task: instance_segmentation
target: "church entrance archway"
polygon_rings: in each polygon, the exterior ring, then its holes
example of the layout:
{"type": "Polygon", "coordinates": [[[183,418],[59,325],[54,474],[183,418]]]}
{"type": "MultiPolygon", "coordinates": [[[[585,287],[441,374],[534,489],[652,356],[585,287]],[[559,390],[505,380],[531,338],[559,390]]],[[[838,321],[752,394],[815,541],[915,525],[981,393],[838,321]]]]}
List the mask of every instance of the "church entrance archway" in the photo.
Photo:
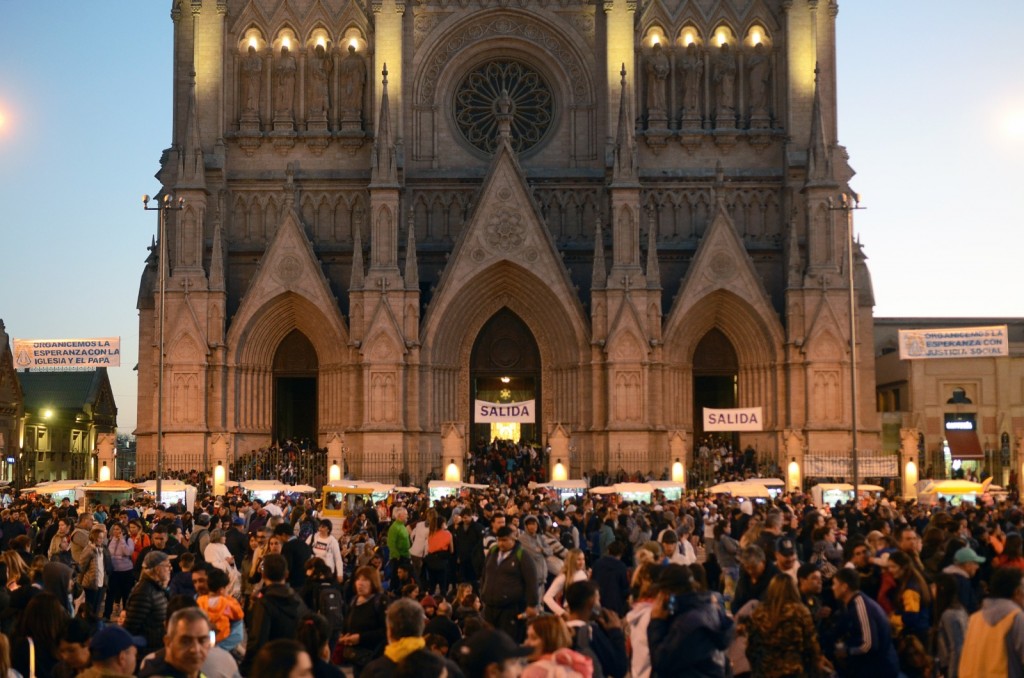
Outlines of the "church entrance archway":
{"type": "Polygon", "coordinates": [[[704,432],[703,408],[733,408],[738,406],[738,361],[736,351],[727,337],[718,328],[712,328],[704,336],[697,345],[693,358],[693,395],[694,411],[693,418],[695,439],[699,445],[707,444],[712,447],[722,443],[730,443],[735,451],[738,444],[738,434],[725,432],[704,432]]]}
{"type": "Polygon", "coordinates": [[[318,380],[318,359],[315,349],[307,337],[298,330],[293,330],[281,341],[274,355],[273,368],[273,379],[274,387],[272,436],[277,443],[286,440],[309,440],[315,445],[317,440],[318,380]]]}
{"type": "Polygon", "coordinates": [[[541,367],[540,352],[533,334],[519,316],[504,307],[488,320],[479,333],[473,347],[470,360],[472,440],[476,443],[497,438],[531,442],[540,440],[541,367]],[[481,421],[486,418],[476,405],[477,401],[493,404],[488,413],[493,421],[481,421]],[[523,411],[523,407],[533,407],[527,416],[523,411]],[[530,406],[521,405],[533,401],[530,406]]]}

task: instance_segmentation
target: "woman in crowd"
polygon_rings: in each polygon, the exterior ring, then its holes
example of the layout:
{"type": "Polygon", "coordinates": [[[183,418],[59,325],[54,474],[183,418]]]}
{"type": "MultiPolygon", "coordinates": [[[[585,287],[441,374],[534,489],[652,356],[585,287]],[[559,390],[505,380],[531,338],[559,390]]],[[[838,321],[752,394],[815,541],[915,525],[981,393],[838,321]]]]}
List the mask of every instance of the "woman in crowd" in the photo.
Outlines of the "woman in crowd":
{"type": "Polygon", "coordinates": [[[58,530],[50,542],[47,554],[50,559],[64,562],[64,564],[70,565],[72,560],[71,553],[71,543],[72,521],[67,518],[60,518],[58,522],[58,530]]]}
{"type": "Polygon", "coordinates": [[[550,676],[578,676],[582,678],[591,678],[594,668],[592,659],[571,649],[573,641],[572,633],[566,624],[560,617],[545,615],[531,620],[528,624],[525,643],[532,651],[528,658],[530,664],[520,675],[524,678],[546,678],[550,676]]]}
{"type": "Polygon", "coordinates": [[[209,542],[204,550],[203,555],[204,559],[207,564],[217,568],[229,575],[234,571],[235,567],[234,559],[224,542],[224,532],[218,528],[210,531],[209,542]]]}
{"type": "Polygon", "coordinates": [[[633,578],[634,597],[632,606],[626,615],[624,627],[632,650],[630,665],[632,678],[649,678],[651,672],[650,655],[648,647],[647,634],[651,612],[655,599],[654,580],[661,567],[654,563],[647,563],[638,567],[633,578]]]}
{"type": "Polygon", "coordinates": [[[994,567],[1016,567],[1024,570],[1024,538],[1018,533],[1014,532],[1006,535],[1002,553],[998,555],[993,559],[992,563],[994,567]]]}
{"type": "Polygon", "coordinates": [[[589,576],[586,567],[586,557],[580,549],[571,549],[564,562],[563,571],[554,579],[543,597],[543,601],[550,611],[556,615],[563,616],[566,612],[561,603],[566,588],[573,583],[586,580],[589,576]]]}
{"type": "Polygon", "coordinates": [[[134,585],[134,574],[132,558],[134,554],[134,541],[125,531],[124,527],[119,522],[112,522],[109,528],[109,537],[107,548],[111,558],[112,572],[110,572],[103,617],[109,620],[112,615],[115,603],[123,609],[129,594],[134,585]]]}
{"type": "Polygon", "coordinates": [[[785,574],[776,574],[769,584],[763,600],[754,611],[746,624],[748,640],[746,655],[750,662],[752,676],[764,678],[781,678],[791,676],[814,676],[820,671],[827,671],[831,668],[822,654],[812,618],[808,610],[803,604],[792,578],[785,574]]]}
{"type": "Polygon", "coordinates": [[[26,608],[17,632],[12,651],[12,667],[24,676],[33,675],[30,671],[30,658],[34,659],[34,674],[39,678],[50,678],[59,660],[58,653],[60,639],[65,625],[70,618],[59,600],[54,596],[47,593],[41,593],[33,597],[26,608]],[[29,638],[33,640],[33,649],[30,649],[29,638]]]}
{"type": "Polygon", "coordinates": [[[310,614],[301,620],[297,633],[297,640],[301,643],[312,660],[312,675],[316,678],[341,678],[345,675],[338,667],[330,663],[331,652],[330,648],[331,634],[331,628],[326,618],[318,614],[310,614]]]}
{"type": "Polygon", "coordinates": [[[133,565],[137,564],[138,558],[142,551],[151,546],[151,540],[149,534],[144,530],[141,520],[135,519],[129,522],[128,527],[128,533],[134,545],[134,550],[132,556],[133,565]]]}
{"type": "Polygon", "coordinates": [[[268,643],[260,649],[253,664],[252,678],[308,678],[312,675],[313,663],[309,654],[298,641],[290,639],[278,639],[268,643]]]}
{"type": "Polygon", "coordinates": [[[309,543],[312,551],[312,556],[319,558],[326,564],[338,582],[343,581],[344,573],[344,566],[338,540],[332,536],[333,524],[329,519],[324,519],[319,522],[317,533],[311,539],[309,543]]]}
{"type": "Polygon", "coordinates": [[[895,582],[895,587],[890,590],[890,600],[894,611],[890,619],[892,623],[894,636],[912,635],[926,645],[931,621],[931,599],[929,587],[922,574],[914,567],[911,558],[902,551],[896,551],[889,555],[888,570],[895,582]]]}
{"type": "Polygon", "coordinates": [[[936,672],[948,678],[957,678],[961,653],[966,633],[968,616],[959,599],[957,583],[953,574],[941,573],[932,585],[937,626],[934,630],[934,640],[933,655],[936,659],[936,672]]]}
{"type": "Polygon", "coordinates": [[[431,509],[426,512],[428,525],[427,552],[424,561],[424,570],[427,594],[434,594],[436,589],[438,595],[444,596],[448,593],[449,567],[454,551],[454,543],[452,535],[448,530],[444,519],[435,510],[431,509]]]}
{"type": "Polygon", "coordinates": [[[354,581],[355,595],[349,606],[345,621],[344,632],[339,639],[332,658],[335,663],[345,662],[351,664],[357,677],[369,662],[378,656],[386,641],[385,605],[379,571],[367,566],[356,571],[354,581]]]}

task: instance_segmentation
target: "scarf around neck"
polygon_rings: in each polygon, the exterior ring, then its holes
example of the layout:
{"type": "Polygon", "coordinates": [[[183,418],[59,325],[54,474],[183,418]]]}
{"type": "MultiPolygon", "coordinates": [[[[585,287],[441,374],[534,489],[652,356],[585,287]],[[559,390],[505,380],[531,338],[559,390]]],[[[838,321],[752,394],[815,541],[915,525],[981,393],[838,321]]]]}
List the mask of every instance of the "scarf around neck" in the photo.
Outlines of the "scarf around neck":
{"type": "Polygon", "coordinates": [[[404,659],[410,654],[425,647],[425,639],[422,637],[406,637],[390,643],[385,647],[384,654],[396,664],[400,663],[404,659]]]}

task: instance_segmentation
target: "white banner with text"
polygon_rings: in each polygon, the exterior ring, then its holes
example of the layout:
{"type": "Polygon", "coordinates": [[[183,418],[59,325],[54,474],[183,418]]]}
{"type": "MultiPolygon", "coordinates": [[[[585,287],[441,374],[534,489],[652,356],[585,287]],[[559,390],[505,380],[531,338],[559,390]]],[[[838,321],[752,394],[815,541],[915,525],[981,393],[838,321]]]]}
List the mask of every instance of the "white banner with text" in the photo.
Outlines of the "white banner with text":
{"type": "Polygon", "coordinates": [[[495,403],[486,401],[474,400],[474,423],[535,423],[535,400],[507,403],[495,403]]]}
{"type": "Polygon", "coordinates": [[[977,357],[997,357],[1009,355],[1008,329],[1006,325],[942,329],[920,330],[899,330],[900,358],[905,360],[914,359],[977,357]]]}
{"type": "Polygon", "coordinates": [[[52,369],[83,369],[101,367],[116,367],[120,365],[120,337],[108,337],[104,338],[70,339],[13,339],[13,348],[15,369],[47,368],[52,369]]]}
{"type": "Polygon", "coordinates": [[[735,408],[723,409],[703,408],[704,431],[730,432],[735,431],[763,431],[763,416],[761,406],[752,408],[735,408]]]}

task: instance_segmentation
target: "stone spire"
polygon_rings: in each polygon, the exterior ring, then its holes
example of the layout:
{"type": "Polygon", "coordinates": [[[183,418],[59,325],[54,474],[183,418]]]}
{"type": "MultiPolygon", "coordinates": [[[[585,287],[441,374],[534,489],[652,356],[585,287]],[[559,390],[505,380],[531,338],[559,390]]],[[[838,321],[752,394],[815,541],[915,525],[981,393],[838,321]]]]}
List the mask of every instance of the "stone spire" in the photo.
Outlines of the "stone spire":
{"type": "Polygon", "coordinates": [[[407,251],[406,255],[404,276],[406,289],[411,290],[419,290],[418,265],[416,251],[415,226],[414,211],[410,207],[408,221],[407,251]]]}
{"type": "Polygon", "coordinates": [[[657,229],[654,210],[651,210],[648,215],[648,233],[647,254],[646,271],[647,285],[648,289],[661,289],[660,276],[660,271],[657,250],[657,229]]]}
{"type": "Polygon", "coordinates": [[[391,136],[388,92],[387,65],[384,63],[382,71],[382,89],[379,118],[374,146],[371,159],[372,166],[370,186],[397,186],[397,166],[396,151],[391,136]]]}
{"type": "Polygon", "coordinates": [[[220,220],[215,221],[209,276],[209,288],[213,291],[225,291],[224,265],[223,236],[220,220]]]}
{"type": "Polygon", "coordinates": [[[601,219],[599,215],[595,220],[594,251],[594,256],[592,274],[592,289],[603,289],[606,285],[607,281],[607,277],[605,265],[605,257],[603,236],[601,219]]]}
{"type": "Polygon", "coordinates": [[[821,102],[820,66],[816,65],[815,70],[815,84],[812,108],[810,139],[808,149],[807,172],[807,183],[826,182],[833,182],[831,155],[829,145],[825,137],[825,130],[821,102]]]}
{"type": "Polygon", "coordinates": [[[361,241],[362,217],[358,217],[352,222],[353,236],[353,246],[352,265],[349,288],[350,290],[359,290],[363,289],[364,277],[363,250],[361,241]]]}
{"type": "Polygon", "coordinates": [[[614,161],[612,183],[636,183],[638,175],[638,159],[634,121],[629,93],[626,80],[626,70],[624,62],[621,71],[621,90],[617,132],[614,153],[614,161]]]}
{"type": "Polygon", "coordinates": [[[198,107],[196,96],[196,74],[194,69],[191,73],[189,89],[188,104],[184,134],[180,143],[177,184],[177,189],[206,189],[205,169],[199,124],[198,107]]]}
{"type": "Polygon", "coordinates": [[[789,233],[787,239],[787,275],[789,287],[798,287],[802,279],[802,264],[799,245],[799,238],[796,219],[790,221],[789,233]]]}

